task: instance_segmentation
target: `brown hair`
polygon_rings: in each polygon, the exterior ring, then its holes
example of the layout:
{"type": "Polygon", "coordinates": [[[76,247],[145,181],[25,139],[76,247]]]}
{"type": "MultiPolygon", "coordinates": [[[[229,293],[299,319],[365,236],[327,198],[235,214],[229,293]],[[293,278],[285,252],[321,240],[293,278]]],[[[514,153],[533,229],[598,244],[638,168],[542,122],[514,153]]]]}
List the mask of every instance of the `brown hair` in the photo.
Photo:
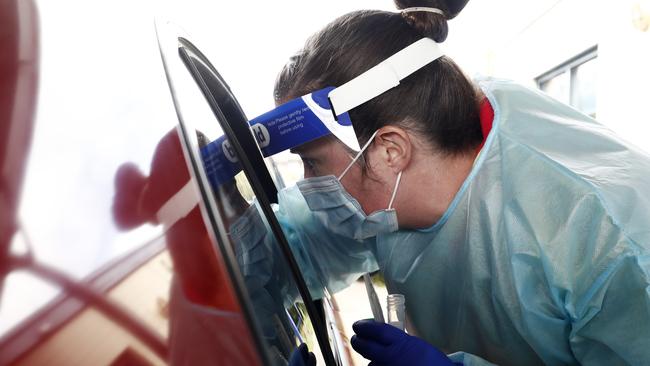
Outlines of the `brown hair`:
{"type": "MultiPolygon", "coordinates": [[[[328,86],[339,86],[359,75],[407,46],[424,37],[428,37],[441,43],[447,38],[448,28],[446,16],[428,12],[398,13],[368,10],[349,13],[338,18],[310,38],[300,52],[291,58],[277,77],[274,94],[277,103],[282,103],[328,86]]],[[[356,133],[362,145],[378,129],[386,125],[397,125],[424,137],[436,151],[451,155],[462,154],[472,151],[480,145],[482,138],[479,117],[479,106],[476,88],[450,58],[444,56],[403,79],[400,85],[353,109],[349,113],[356,133]]],[[[449,17],[453,17],[456,10],[447,8],[444,1],[395,0],[399,9],[417,6],[440,8],[449,17]]]]}

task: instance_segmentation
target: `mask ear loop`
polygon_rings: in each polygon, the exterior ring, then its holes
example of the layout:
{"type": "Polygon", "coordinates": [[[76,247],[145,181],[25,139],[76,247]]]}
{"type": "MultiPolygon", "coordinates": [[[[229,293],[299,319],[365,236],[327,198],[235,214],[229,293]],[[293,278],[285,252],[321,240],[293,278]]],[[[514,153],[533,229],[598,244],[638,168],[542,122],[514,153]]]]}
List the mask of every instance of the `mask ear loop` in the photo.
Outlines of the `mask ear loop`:
{"type": "Polygon", "coordinates": [[[400,183],[402,175],[402,171],[401,170],[398,174],[396,181],[391,198],[388,206],[388,210],[392,209],[392,206],[396,197],[398,187],[400,183]]]}
{"type": "Polygon", "coordinates": [[[339,176],[338,178],[339,182],[343,177],[351,168],[354,164],[361,156],[365,150],[371,143],[374,139],[378,132],[378,130],[374,132],[370,138],[366,143],[361,149],[359,152],[339,176]]]}

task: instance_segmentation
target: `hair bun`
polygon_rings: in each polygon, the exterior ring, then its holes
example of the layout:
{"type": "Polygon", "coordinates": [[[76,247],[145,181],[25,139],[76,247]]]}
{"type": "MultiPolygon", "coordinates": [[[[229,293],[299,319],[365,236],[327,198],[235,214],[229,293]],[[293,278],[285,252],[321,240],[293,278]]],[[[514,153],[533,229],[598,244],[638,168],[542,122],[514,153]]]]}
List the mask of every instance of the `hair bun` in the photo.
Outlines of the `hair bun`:
{"type": "Polygon", "coordinates": [[[439,43],[446,40],[448,33],[447,17],[449,19],[449,10],[445,1],[439,0],[393,0],[399,10],[415,7],[421,7],[436,8],[442,10],[445,15],[423,11],[418,11],[402,13],[402,16],[409,25],[418,31],[424,36],[432,39],[439,43]]]}

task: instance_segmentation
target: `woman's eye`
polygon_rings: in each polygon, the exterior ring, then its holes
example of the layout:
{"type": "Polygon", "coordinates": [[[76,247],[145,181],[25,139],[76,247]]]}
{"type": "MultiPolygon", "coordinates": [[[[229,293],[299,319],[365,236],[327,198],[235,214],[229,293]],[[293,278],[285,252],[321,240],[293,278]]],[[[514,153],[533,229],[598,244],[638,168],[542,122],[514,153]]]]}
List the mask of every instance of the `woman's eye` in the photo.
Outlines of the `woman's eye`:
{"type": "Polygon", "coordinates": [[[306,158],[302,158],[302,161],[305,168],[313,172],[315,172],[316,168],[316,163],[314,160],[306,158]]]}

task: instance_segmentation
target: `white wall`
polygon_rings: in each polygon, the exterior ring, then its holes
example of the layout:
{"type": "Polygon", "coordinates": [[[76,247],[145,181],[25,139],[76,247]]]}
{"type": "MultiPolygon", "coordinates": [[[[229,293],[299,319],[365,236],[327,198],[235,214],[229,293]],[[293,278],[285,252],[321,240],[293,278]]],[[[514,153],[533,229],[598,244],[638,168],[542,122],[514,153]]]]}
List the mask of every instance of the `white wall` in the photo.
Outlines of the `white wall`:
{"type": "Polygon", "coordinates": [[[535,86],[535,78],[559,65],[593,46],[598,45],[597,119],[619,133],[622,137],[650,152],[650,112],[647,107],[650,103],[650,30],[643,31],[634,25],[635,7],[650,17],[650,0],[620,0],[606,2],[602,0],[568,0],[533,2],[529,1],[519,1],[519,8],[508,0],[493,1],[490,8],[479,0],[475,0],[468,5],[467,14],[460,14],[456,31],[463,34],[450,37],[453,51],[458,53],[457,61],[471,74],[484,74],[513,79],[531,86],[535,86]],[[467,46],[476,52],[469,57],[467,46]],[[480,33],[475,24],[481,24],[484,29],[480,33]],[[459,41],[463,36],[466,42],[459,41]]]}
{"type": "MultiPolygon", "coordinates": [[[[599,52],[601,59],[601,69],[598,96],[598,109],[599,119],[614,129],[623,137],[650,152],[650,30],[643,32],[634,27],[632,20],[633,0],[619,0],[616,7],[608,9],[606,18],[613,23],[610,29],[603,27],[599,52]]],[[[650,17],[650,1],[645,1],[646,9],[650,17]]]]}

